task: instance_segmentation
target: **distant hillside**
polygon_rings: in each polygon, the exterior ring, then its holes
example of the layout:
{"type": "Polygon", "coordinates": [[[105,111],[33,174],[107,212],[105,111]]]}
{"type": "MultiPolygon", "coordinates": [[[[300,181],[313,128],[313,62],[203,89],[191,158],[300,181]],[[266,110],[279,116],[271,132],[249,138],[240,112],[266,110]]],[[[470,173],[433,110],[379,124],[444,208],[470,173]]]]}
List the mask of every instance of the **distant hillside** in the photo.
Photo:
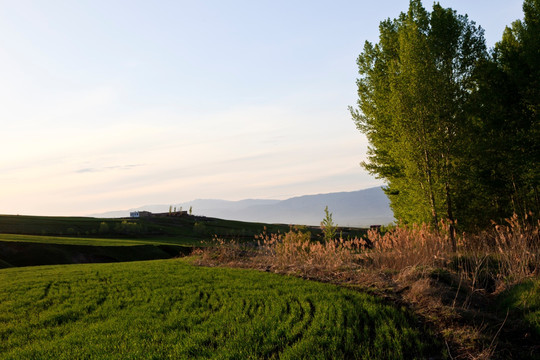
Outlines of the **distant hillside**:
{"type": "MultiPolygon", "coordinates": [[[[333,214],[334,222],[342,226],[354,226],[363,227],[375,224],[387,224],[394,221],[393,214],[389,206],[389,200],[380,187],[356,191],[302,196],[283,200],[262,200],[252,199],[235,201],[200,199],[172,205],[187,211],[191,205],[194,214],[225,219],[258,222],[315,225],[319,225],[324,216],[324,209],[326,205],[333,214]]],[[[132,209],[91,215],[101,217],[120,217],[129,216],[129,211],[142,210],[157,212],[167,212],[170,205],[148,205],[132,209]]]]}

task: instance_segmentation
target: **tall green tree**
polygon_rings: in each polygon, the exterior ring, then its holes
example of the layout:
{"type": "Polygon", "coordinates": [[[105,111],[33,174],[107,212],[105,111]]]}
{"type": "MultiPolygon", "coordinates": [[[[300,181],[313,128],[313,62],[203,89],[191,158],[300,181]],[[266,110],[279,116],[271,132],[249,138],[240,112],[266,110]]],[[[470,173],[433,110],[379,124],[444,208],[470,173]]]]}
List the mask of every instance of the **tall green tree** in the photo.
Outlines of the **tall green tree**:
{"type": "Polygon", "coordinates": [[[482,134],[472,146],[472,152],[483,156],[472,157],[471,170],[474,172],[485,201],[484,216],[489,214],[489,218],[499,221],[515,213],[523,217],[531,211],[537,217],[540,211],[539,189],[540,177],[540,0],[526,0],[523,5],[524,19],[516,21],[504,31],[501,41],[497,43],[490,59],[485,61],[478,67],[476,77],[477,89],[471,112],[475,118],[472,136],[482,134]]]}
{"type": "Polygon", "coordinates": [[[531,211],[537,214],[540,210],[539,192],[540,176],[540,0],[526,0],[523,5],[524,19],[515,21],[512,26],[506,28],[501,41],[496,44],[494,55],[494,60],[499,70],[503,72],[505,78],[506,86],[514,91],[510,102],[506,102],[504,110],[507,127],[504,132],[507,140],[505,156],[507,165],[507,172],[512,173],[509,179],[511,185],[510,200],[512,207],[512,211],[521,215],[531,211]]]}
{"type": "Polygon", "coordinates": [[[350,109],[356,125],[367,137],[370,143],[367,161],[362,164],[368,171],[387,182],[385,190],[390,199],[395,217],[406,222],[432,222],[436,228],[440,218],[447,218],[452,227],[460,213],[454,200],[461,190],[459,171],[462,166],[464,143],[468,120],[467,109],[474,84],[473,74],[478,60],[487,57],[482,29],[478,27],[466,17],[435,3],[431,13],[426,11],[419,0],[411,0],[408,12],[400,14],[398,19],[381,21],[379,43],[373,45],[367,41],[357,61],[360,77],[357,81],[358,89],[358,109],[350,109]]]}

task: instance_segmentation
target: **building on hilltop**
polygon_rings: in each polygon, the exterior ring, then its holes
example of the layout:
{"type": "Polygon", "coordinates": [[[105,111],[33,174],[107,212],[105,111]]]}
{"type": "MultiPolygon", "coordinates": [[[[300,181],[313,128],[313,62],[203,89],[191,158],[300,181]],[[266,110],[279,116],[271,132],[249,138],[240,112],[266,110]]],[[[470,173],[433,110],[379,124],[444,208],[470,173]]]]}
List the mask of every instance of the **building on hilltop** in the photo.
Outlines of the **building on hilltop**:
{"type": "Polygon", "coordinates": [[[176,217],[187,216],[189,212],[185,211],[169,211],[171,212],[151,214],[154,216],[161,217],[176,217]]]}
{"type": "Polygon", "coordinates": [[[135,212],[130,212],[130,217],[133,218],[148,217],[152,216],[152,213],[148,211],[133,211],[135,212]]]}

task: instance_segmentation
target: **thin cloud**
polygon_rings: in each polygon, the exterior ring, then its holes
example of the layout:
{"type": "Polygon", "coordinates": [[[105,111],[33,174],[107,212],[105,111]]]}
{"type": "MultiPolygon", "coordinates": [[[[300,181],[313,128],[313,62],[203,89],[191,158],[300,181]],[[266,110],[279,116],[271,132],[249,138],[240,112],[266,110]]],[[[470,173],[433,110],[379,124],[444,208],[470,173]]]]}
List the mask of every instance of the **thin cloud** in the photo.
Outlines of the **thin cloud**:
{"type": "Polygon", "coordinates": [[[77,170],[74,172],[79,173],[87,173],[99,171],[97,169],[93,168],[84,168],[82,169],[77,170]]]}
{"type": "Polygon", "coordinates": [[[110,166],[103,168],[106,170],[130,170],[134,168],[144,166],[141,164],[130,164],[128,165],[122,165],[110,166]]]}
{"type": "Polygon", "coordinates": [[[75,173],[88,173],[103,172],[113,170],[131,170],[135,168],[143,166],[142,164],[130,164],[126,165],[119,165],[109,166],[98,168],[82,168],[75,171],[75,173]]]}

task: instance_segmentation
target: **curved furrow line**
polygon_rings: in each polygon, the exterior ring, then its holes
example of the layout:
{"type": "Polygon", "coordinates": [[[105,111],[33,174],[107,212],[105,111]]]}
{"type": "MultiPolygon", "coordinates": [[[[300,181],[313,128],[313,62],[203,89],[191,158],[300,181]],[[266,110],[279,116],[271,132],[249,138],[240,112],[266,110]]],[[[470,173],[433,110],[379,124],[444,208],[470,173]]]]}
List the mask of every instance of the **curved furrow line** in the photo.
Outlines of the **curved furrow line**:
{"type": "Polygon", "coordinates": [[[299,302],[301,306],[301,321],[299,322],[298,331],[293,337],[290,342],[291,345],[301,340],[305,333],[311,325],[315,316],[315,306],[310,298],[306,298],[303,302],[299,302]]]}
{"type": "Polygon", "coordinates": [[[48,281],[43,290],[43,294],[37,299],[40,300],[41,300],[45,298],[49,295],[50,289],[54,281],[48,281]]]}
{"type": "MultiPolygon", "coordinates": [[[[223,297],[219,296],[223,293],[221,292],[213,292],[209,294],[208,301],[207,300],[208,308],[213,312],[220,312],[224,305],[223,297]]],[[[228,301],[224,303],[231,303],[228,301]]]]}

